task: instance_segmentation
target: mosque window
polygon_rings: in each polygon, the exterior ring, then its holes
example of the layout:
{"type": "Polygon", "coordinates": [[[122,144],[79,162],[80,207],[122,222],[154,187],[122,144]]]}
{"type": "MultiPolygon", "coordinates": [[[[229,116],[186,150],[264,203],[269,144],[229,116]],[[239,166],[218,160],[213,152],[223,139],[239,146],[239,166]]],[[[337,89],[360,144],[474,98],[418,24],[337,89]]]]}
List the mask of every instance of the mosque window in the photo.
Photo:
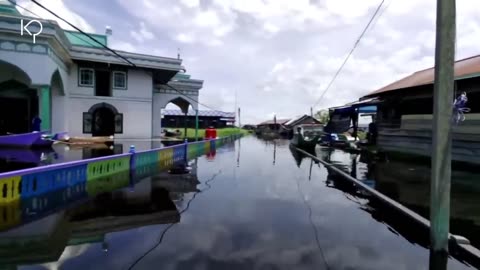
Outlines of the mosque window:
{"type": "Polygon", "coordinates": [[[84,86],[93,87],[94,85],[94,70],[89,68],[80,68],[79,71],[79,84],[80,86],[84,86]]]}
{"type": "Polygon", "coordinates": [[[127,73],[123,71],[114,71],[113,74],[113,88],[116,89],[122,89],[126,90],[127,88],[127,73]]]}

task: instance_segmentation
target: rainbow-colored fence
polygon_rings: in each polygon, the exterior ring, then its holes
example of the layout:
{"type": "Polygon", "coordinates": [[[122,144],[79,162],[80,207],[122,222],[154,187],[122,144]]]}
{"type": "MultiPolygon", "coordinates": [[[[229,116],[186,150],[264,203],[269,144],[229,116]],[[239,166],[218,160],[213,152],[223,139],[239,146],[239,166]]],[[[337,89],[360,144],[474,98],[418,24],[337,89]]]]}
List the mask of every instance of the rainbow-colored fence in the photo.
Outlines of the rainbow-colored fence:
{"type": "MultiPolygon", "coordinates": [[[[182,162],[206,154],[228,142],[234,141],[242,135],[235,135],[213,140],[186,143],[168,147],[139,152],[134,152],[123,154],[51,165],[9,172],[0,174],[0,205],[15,203],[20,200],[25,202],[27,206],[30,202],[28,198],[41,198],[42,194],[59,189],[66,189],[72,187],[81,187],[82,193],[93,195],[107,189],[128,185],[128,180],[133,172],[137,178],[152,172],[152,165],[158,164],[158,169],[166,169],[178,162],[182,162]],[[96,179],[102,179],[97,184],[96,179]]],[[[8,211],[8,206],[1,211],[8,211]]]]}

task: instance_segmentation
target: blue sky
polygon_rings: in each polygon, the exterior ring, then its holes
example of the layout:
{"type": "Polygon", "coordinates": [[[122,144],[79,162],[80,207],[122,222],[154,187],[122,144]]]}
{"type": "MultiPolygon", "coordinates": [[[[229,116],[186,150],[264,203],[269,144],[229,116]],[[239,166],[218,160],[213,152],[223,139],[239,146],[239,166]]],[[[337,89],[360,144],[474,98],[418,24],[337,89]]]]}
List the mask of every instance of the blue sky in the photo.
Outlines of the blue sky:
{"type": "MultiPolygon", "coordinates": [[[[187,71],[192,77],[205,80],[200,96],[201,102],[223,111],[234,111],[236,91],[237,103],[242,109],[242,123],[256,123],[273,117],[286,118],[307,113],[323,91],[381,0],[135,0],[43,0],[42,3],[86,31],[104,33],[106,24],[114,29],[109,46],[116,49],[174,57],[179,47],[187,71]]],[[[435,1],[401,0],[386,0],[380,16],[374,23],[334,84],[315,109],[326,108],[355,100],[368,93],[417,70],[433,66],[435,19],[435,1]]],[[[480,48],[480,0],[463,0],[457,2],[458,29],[457,46],[457,59],[479,54],[480,48]]],[[[53,18],[29,1],[17,1],[45,18],[53,18]]]]}

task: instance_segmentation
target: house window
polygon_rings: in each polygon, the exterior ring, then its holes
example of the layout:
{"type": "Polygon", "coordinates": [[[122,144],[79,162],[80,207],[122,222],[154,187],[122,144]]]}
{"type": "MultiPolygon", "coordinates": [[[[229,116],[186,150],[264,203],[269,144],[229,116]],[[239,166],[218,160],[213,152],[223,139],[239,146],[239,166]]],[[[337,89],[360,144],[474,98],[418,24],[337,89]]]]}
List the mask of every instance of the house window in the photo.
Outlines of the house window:
{"type": "Polygon", "coordinates": [[[80,68],[79,73],[79,84],[80,86],[84,86],[93,87],[94,85],[94,70],[89,68],[80,68]]]}
{"type": "Polygon", "coordinates": [[[114,71],[113,74],[113,88],[116,89],[122,89],[126,90],[127,88],[127,73],[122,71],[114,71]]]}

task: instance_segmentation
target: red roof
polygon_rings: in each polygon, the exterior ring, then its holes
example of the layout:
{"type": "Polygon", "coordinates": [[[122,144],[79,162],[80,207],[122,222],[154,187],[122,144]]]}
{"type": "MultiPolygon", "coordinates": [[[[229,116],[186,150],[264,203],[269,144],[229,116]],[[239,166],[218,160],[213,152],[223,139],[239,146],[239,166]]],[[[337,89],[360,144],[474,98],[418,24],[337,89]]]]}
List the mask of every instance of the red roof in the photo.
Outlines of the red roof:
{"type": "MultiPolygon", "coordinates": [[[[431,84],[434,82],[434,67],[424,70],[418,71],[402,79],[381,88],[368,94],[364,97],[373,96],[382,93],[390,91],[414,87],[417,86],[431,84]]],[[[480,55],[456,61],[454,68],[455,79],[460,79],[468,77],[480,76],[480,55]]]]}

